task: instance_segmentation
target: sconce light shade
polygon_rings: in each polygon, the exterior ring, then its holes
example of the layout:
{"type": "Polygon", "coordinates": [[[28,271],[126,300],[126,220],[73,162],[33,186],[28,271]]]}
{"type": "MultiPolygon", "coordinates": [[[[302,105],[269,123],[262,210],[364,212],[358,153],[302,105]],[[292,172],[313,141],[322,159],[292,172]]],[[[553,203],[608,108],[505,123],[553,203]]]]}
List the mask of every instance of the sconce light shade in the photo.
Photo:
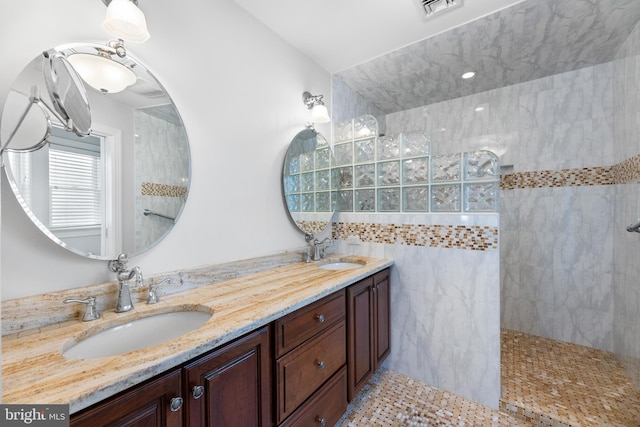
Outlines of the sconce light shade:
{"type": "Polygon", "coordinates": [[[313,107],[311,113],[311,121],[318,124],[331,122],[329,116],[327,107],[323,104],[318,104],[313,107]]]}
{"type": "Polygon", "coordinates": [[[124,65],[104,56],[79,53],[68,56],[68,60],[83,80],[92,87],[104,93],[116,93],[135,83],[137,80],[135,73],[130,69],[124,65]]]}
{"type": "Polygon", "coordinates": [[[327,107],[325,106],[323,100],[322,102],[323,95],[312,95],[308,92],[303,92],[303,101],[307,108],[311,110],[311,122],[321,124],[330,122],[330,118],[327,107]]]}
{"type": "Polygon", "coordinates": [[[102,0],[108,5],[105,19],[102,24],[106,30],[117,37],[126,41],[139,42],[143,42],[149,39],[150,35],[148,31],[144,14],[137,6],[137,0],[102,0]]]}

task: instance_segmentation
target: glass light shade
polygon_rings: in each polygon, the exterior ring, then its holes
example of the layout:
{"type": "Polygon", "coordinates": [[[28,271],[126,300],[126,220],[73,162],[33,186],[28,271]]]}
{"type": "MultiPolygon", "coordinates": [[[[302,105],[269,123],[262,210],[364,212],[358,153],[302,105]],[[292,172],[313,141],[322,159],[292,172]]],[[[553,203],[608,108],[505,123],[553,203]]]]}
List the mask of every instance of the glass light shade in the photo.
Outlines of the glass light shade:
{"type": "Polygon", "coordinates": [[[134,3],[129,0],[112,0],[108,7],[103,25],[106,30],[117,37],[126,41],[139,42],[143,42],[151,37],[148,31],[144,14],[134,3]]]}
{"type": "Polygon", "coordinates": [[[311,112],[311,121],[318,124],[330,122],[330,119],[327,108],[324,104],[316,104],[313,108],[311,112]]]}
{"type": "Polygon", "coordinates": [[[105,57],[99,55],[85,54],[84,53],[69,55],[68,60],[83,80],[92,87],[104,93],[116,93],[135,83],[137,80],[136,76],[131,69],[117,62],[105,57]]]}

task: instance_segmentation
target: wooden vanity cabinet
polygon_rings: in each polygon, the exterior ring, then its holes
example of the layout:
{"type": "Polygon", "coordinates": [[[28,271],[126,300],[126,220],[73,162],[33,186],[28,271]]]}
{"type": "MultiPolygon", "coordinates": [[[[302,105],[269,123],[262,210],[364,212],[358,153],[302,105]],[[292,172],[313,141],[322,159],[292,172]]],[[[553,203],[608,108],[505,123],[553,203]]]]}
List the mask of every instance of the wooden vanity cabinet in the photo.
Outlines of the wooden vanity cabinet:
{"type": "Polygon", "coordinates": [[[99,404],[71,416],[70,427],[89,427],[108,426],[131,427],[179,427],[183,425],[182,399],[181,370],[175,369],[156,378],[126,391],[99,404]]]}
{"type": "Polygon", "coordinates": [[[287,426],[335,425],[345,413],[347,404],[369,379],[390,352],[390,270],[386,269],[323,298],[181,366],[71,416],[70,427],[120,426],[125,427],[247,427],[279,425],[287,426]]]}
{"type": "Polygon", "coordinates": [[[77,414],[71,416],[71,427],[97,427],[107,426],[130,427],[207,427],[211,426],[224,427],[249,427],[270,426],[272,418],[271,346],[270,327],[265,326],[167,373],[106,400],[77,414]]]}
{"type": "Polygon", "coordinates": [[[271,351],[269,327],[266,326],[236,341],[197,359],[184,367],[185,399],[186,426],[197,427],[266,427],[271,425],[272,412],[271,397],[271,351]]]}
{"type": "Polygon", "coordinates": [[[364,384],[368,381],[389,354],[390,350],[390,269],[385,269],[347,288],[347,318],[348,340],[347,344],[348,358],[348,398],[350,402],[364,384]]]}
{"type": "Polygon", "coordinates": [[[345,293],[341,290],[275,321],[276,353],[279,356],[276,361],[276,423],[281,426],[335,425],[344,413],[347,407],[345,293]]]}

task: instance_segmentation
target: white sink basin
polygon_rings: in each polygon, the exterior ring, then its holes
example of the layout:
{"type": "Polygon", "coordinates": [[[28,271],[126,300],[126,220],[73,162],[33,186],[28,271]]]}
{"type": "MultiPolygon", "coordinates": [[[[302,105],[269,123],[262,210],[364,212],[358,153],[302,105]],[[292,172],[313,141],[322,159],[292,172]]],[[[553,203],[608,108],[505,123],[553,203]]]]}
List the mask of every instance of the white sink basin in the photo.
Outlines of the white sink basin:
{"type": "Polygon", "coordinates": [[[361,267],[365,264],[363,263],[351,261],[334,261],[318,265],[318,268],[326,270],[348,270],[361,267]]]}
{"type": "Polygon", "coordinates": [[[89,359],[112,356],[126,353],[162,343],[181,336],[202,326],[211,318],[212,313],[196,311],[177,311],[140,318],[110,328],[97,333],[72,345],[61,353],[66,359],[89,359]]]}

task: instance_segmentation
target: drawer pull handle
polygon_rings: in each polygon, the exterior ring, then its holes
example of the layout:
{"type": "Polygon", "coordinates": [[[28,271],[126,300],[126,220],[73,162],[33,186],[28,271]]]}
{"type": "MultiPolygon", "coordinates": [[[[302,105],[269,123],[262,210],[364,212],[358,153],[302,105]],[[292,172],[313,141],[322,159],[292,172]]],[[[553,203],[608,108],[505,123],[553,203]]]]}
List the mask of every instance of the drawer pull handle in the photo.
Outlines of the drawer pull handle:
{"type": "Polygon", "coordinates": [[[326,419],[323,417],[317,416],[316,418],[316,422],[318,422],[321,426],[325,426],[326,422],[326,419]]]}
{"type": "Polygon", "coordinates": [[[325,362],[323,361],[318,361],[316,362],[317,366],[321,369],[324,369],[325,367],[325,362]]]}
{"type": "Polygon", "coordinates": [[[180,397],[175,397],[171,399],[170,404],[170,408],[172,412],[176,412],[179,411],[183,404],[183,399],[180,397]]]}
{"type": "Polygon", "coordinates": [[[323,323],[325,320],[325,316],[322,314],[318,315],[316,315],[315,318],[319,323],[323,323]]]}
{"type": "Polygon", "coordinates": [[[203,396],[204,392],[204,387],[199,385],[198,386],[194,386],[192,390],[192,395],[194,399],[198,399],[203,396]]]}

